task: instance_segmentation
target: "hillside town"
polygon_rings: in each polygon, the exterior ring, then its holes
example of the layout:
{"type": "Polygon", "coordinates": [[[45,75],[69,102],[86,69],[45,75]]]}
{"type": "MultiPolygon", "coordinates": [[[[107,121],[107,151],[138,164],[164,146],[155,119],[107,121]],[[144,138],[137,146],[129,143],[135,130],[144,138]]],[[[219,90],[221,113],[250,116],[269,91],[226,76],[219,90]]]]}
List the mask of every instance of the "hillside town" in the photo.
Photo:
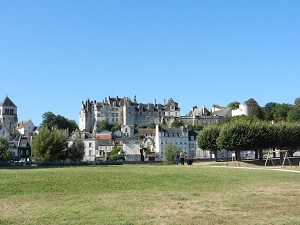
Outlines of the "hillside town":
{"type": "MultiPolygon", "coordinates": [[[[190,112],[182,117],[179,104],[171,98],[161,103],[157,103],[155,99],[150,103],[139,103],[135,95],[132,101],[129,97],[109,97],[100,102],[87,100],[82,102],[80,108],[78,125],[79,129],[69,134],[68,143],[66,143],[69,147],[73,142],[77,134],[80,136],[84,144],[85,153],[83,160],[88,162],[103,161],[107,160],[107,156],[117,145],[120,149],[120,154],[124,155],[124,161],[160,161],[163,159],[164,149],[167,143],[171,143],[184,152],[185,157],[189,158],[210,159],[217,157],[222,158],[227,157],[225,152],[220,151],[218,156],[215,156],[212,152],[203,150],[198,147],[196,139],[199,131],[189,130],[188,125],[197,125],[220,124],[224,118],[242,115],[250,116],[250,108],[245,104],[240,104],[238,109],[212,107],[212,110],[207,110],[204,105],[200,108],[196,107],[192,107],[190,112]],[[119,128],[112,131],[102,128],[103,121],[108,124],[117,126],[119,128]],[[177,121],[181,121],[183,125],[176,127],[171,125],[177,121]]],[[[11,160],[24,162],[31,161],[32,157],[31,145],[34,138],[39,132],[40,127],[35,125],[31,119],[23,120],[18,121],[17,107],[9,97],[5,97],[0,104],[0,135],[8,138],[11,155],[11,160]]]]}

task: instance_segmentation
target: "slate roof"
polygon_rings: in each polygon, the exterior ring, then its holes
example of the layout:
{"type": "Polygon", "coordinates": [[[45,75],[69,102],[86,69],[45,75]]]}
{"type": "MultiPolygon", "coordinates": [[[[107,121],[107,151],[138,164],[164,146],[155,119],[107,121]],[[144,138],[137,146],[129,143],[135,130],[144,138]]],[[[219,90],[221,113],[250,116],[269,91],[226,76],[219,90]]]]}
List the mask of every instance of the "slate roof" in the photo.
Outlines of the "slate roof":
{"type": "Polygon", "coordinates": [[[227,114],[228,116],[228,113],[233,109],[229,108],[226,108],[219,110],[212,113],[216,116],[224,116],[224,118],[227,114]]]}
{"type": "Polygon", "coordinates": [[[0,104],[0,106],[8,106],[17,107],[7,96],[0,104]]]}

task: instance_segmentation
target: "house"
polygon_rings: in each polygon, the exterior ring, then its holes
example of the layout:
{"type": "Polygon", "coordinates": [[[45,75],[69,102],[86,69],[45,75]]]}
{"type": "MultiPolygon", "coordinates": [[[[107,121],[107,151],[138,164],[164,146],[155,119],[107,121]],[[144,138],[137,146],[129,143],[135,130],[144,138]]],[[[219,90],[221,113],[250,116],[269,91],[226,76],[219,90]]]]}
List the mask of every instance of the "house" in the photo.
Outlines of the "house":
{"type": "Polygon", "coordinates": [[[30,161],[32,157],[32,153],[31,146],[33,140],[32,136],[27,136],[20,134],[18,134],[13,140],[9,141],[9,145],[11,153],[11,159],[14,160],[20,160],[24,162],[26,162],[30,161]]]}
{"type": "Polygon", "coordinates": [[[91,134],[89,132],[81,131],[74,131],[70,136],[68,140],[68,146],[69,148],[78,137],[83,141],[84,145],[85,152],[83,161],[93,162],[97,159],[96,158],[100,156],[100,154],[98,150],[98,142],[96,138],[91,134]]]}
{"type": "Polygon", "coordinates": [[[176,146],[179,150],[184,152],[186,157],[192,157],[191,154],[189,147],[189,142],[188,129],[184,126],[183,126],[179,128],[166,128],[158,125],[156,126],[155,145],[155,150],[158,154],[161,160],[163,157],[164,149],[167,144],[171,143],[176,146]]]}
{"type": "Polygon", "coordinates": [[[122,153],[125,154],[125,161],[141,161],[141,147],[139,142],[136,137],[132,137],[130,138],[124,138],[123,140],[123,144],[122,153]]]}
{"type": "Polygon", "coordinates": [[[36,127],[35,126],[31,120],[23,120],[19,122],[18,121],[16,128],[21,135],[28,136],[33,136],[34,131],[36,127]]]}
{"type": "Polygon", "coordinates": [[[0,136],[4,136],[8,138],[9,140],[10,133],[8,129],[2,124],[0,122],[0,136]]]}

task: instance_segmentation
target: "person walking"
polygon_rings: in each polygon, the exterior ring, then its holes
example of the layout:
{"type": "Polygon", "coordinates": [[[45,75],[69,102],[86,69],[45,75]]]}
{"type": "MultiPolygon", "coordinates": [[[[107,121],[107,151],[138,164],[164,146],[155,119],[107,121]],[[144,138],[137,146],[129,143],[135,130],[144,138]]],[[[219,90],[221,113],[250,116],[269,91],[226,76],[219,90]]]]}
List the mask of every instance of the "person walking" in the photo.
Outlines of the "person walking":
{"type": "Polygon", "coordinates": [[[180,159],[181,165],[184,165],[184,160],[185,158],[184,153],[182,150],[180,153],[180,159]]]}
{"type": "Polygon", "coordinates": [[[176,163],[176,165],[178,165],[180,160],[180,158],[179,154],[177,154],[175,159],[176,163]]]}

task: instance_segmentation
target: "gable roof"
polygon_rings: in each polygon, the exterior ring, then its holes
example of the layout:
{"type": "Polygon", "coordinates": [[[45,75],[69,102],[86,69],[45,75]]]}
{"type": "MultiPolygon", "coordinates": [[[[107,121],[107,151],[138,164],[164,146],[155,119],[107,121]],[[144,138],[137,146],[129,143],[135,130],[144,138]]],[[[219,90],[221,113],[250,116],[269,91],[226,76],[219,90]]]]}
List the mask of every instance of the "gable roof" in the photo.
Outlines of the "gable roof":
{"type": "Polygon", "coordinates": [[[17,107],[7,96],[0,104],[0,106],[8,106],[17,107]]]}
{"type": "Polygon", "coordinates": [[[24,128],[29,121],[30,120],[24,120],[17,123],[17,129],[19,129],[24,128]]]}
{"type": "Polygon", "coordinates": [[[224,116],[224,117],[228,115],[229,111],[230,113],[232,109],[230,108],[226,108],[219,110],[212,113],[216,116],[224,116]]]}

